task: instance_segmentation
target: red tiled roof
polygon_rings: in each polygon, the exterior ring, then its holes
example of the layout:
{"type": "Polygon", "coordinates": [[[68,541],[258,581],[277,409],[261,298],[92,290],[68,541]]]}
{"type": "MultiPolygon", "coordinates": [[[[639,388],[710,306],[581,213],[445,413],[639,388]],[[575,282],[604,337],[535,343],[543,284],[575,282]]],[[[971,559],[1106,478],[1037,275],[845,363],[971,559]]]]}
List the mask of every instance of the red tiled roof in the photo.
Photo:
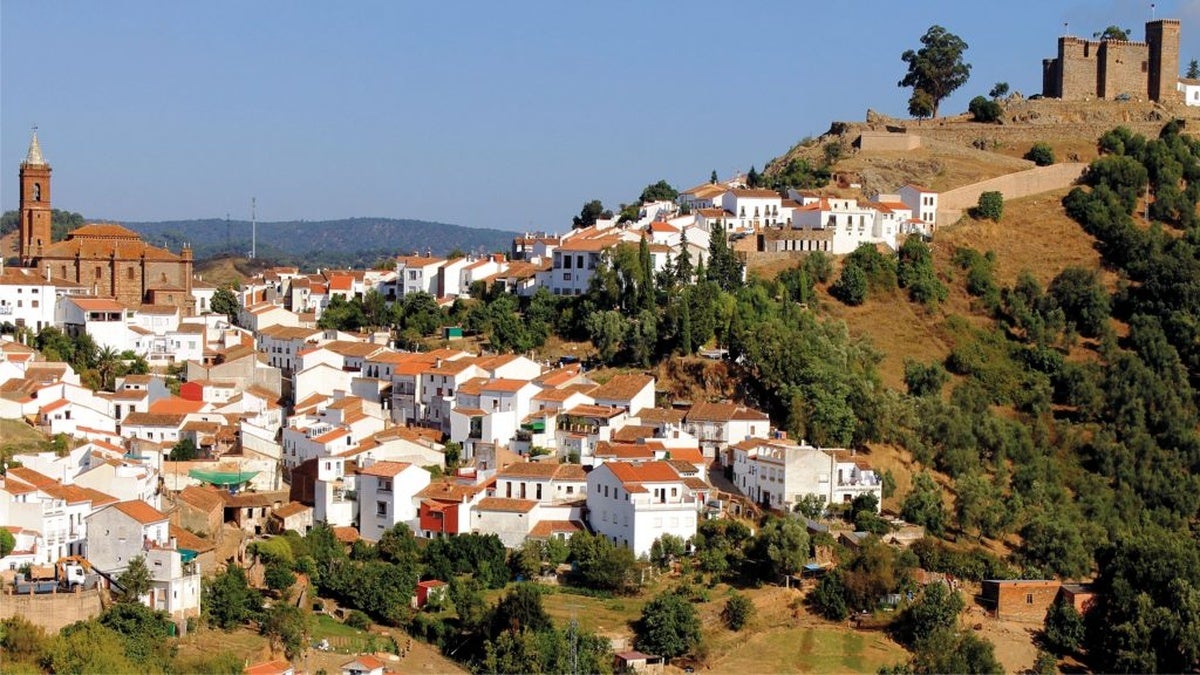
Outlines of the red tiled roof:
{"type": "Polygon", "coordinates": [[[666,462],[656,461],[635,464],[626,462],[610,462],[605,464],[622,483],[629,483],[633,484],[642,483],[669,482],[682,481],[678,472],[666,462]]]}
{"type": "Polygon", "coordinates": [[[381,477],[394,477],[408,468],[413,465],[407,462],[387,461],[379,461],[364,469],[359,470],[359,475],[367,475],[381,477]]]}
{"type": "Polygon", "coordinates": [[[167,515],[156,509],[147,503],[140,500],[121,502],[116,504],[114,508],[131,517],[144,525],[163,521],[168,519],[167,515]]]}
{"type": "Polygon", "coordinates": [[[557,533],[572,533],[585,531],[585,527],[580,523],[576,521],[560,520],[541,520],[531,530],[529,536],[532,538],[546,538],[557,533]]]}
{"type": "Polygon", "coordinates": [[[531,500],[516,499],[495,497],[488,497],[481,500],[476,506],[476,510],[488,511],[511,512],[527,513],[532,510],[537,506],[538,502],[531,500]]]}

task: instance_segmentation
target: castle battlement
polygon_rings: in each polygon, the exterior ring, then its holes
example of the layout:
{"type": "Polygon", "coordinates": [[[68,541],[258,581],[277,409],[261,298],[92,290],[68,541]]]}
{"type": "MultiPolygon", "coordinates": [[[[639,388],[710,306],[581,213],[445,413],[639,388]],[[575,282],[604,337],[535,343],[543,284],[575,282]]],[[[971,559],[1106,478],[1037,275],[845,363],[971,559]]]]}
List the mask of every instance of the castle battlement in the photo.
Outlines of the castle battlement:
{"type": "Polygon", "coordinates": [[[1091,40],[1075,36],[1058,37],[1058,57],[1042,60],[1043,96],[1068,100],[1113,99],[1119,96],[1160,101],[1175,97],[1179,70],[1180,20],[1162,19],[1145,23],[1145,41],[1123,40],[1091,40]]]}

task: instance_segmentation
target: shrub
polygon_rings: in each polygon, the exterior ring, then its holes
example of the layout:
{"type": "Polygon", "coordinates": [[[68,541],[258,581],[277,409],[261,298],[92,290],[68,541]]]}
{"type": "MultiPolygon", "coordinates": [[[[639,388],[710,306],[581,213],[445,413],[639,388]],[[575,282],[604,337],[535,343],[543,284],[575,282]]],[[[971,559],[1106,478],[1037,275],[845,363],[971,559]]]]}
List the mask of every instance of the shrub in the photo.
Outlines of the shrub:
{"type": "Polygon", "coordinates": [[[972,115],[974,121],[986,123],[990,123],[998,121],[1003,114],[1003,110],[999,103],[982,96],[977,96],[969,102],[968,112],[972,115]]]}
{"type": "Polygon", "coordinates": [[[860,305],[866,300],[868,284],[866,275],[860,267],[851,264],[844,267],[840,276],[830,289],[830,293],[846,304],[854,306],[860,305]]]}
{"type": "Polygon", "coordinates": [[[998,191],[988,191],[981,194],[979,198],[977,206],[973,215],[979,219],[990,219],[997,222],[1001,221],[1004,203],[1002,193],[998,191]]]}
{"type": "Polygon", "coordinates": [[[735,593],[728,598],[722,613],[722,617],[729,628],[734,631],[740,631],[754,614],[756,608],[750,599],[744,595],[739,593],[735,593]]]}
{"type": "Polygon", "coordinates": [[[345,625],[360,630],[366,630],[370,628],[371,622],[368,616],[363,611],[353,610],[346,617],[344,621],[345,625]]]}
{"type": "Polygon", "coordinates": [[[1038,142],[1033,144],[1029,151],[1025,154],[1024,158],[1035,163],[1038,166],[1046,166],[1054,164],[1056,161],[1053,150],[1047,143],[1042,142],[1038,142]]]}

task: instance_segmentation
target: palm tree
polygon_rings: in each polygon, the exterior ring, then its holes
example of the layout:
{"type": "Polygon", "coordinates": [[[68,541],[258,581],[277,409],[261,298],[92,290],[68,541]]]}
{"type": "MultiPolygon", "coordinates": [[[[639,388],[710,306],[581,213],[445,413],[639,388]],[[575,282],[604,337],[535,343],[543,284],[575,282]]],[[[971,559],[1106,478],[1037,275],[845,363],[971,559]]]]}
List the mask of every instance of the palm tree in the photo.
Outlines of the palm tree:
{"type": "Polygon", "coordinates": [[[110,346],[105,346],[96,353],[96,367],[100,380],[101,388],[107,390],[112,390],[113,387],[109,384],[114,375],[120,360],[118,352],[110,346]]]}

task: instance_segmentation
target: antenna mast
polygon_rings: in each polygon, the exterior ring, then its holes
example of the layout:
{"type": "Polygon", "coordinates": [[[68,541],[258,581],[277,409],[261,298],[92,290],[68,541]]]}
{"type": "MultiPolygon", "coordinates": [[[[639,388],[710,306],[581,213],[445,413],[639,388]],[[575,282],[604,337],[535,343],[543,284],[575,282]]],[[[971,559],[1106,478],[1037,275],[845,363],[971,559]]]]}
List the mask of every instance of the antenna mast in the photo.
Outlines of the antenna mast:
{"type": "Polygon", "coordinates": [[[256,198],[252,196],[252,245],[249,258],[253,259],[256,258],[256,198]]]}

